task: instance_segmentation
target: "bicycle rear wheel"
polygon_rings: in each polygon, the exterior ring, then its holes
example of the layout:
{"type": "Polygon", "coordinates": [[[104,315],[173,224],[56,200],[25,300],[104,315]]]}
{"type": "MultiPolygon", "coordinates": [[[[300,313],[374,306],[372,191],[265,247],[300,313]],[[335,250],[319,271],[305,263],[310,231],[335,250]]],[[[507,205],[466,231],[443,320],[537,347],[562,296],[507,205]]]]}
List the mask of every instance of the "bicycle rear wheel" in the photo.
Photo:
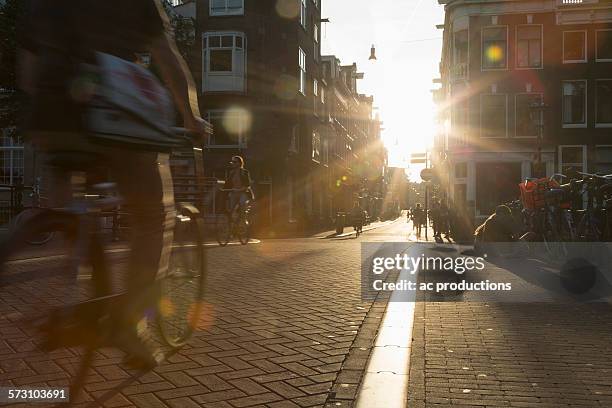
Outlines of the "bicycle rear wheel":
{"type": "Polygon", "coordinates": [[[203,308],[202,302],[206,283],[206,265],[203,234],[203,223],[198,211],[192,206],[182,206],[176,219],[173,244],[168,274],[159,281],[160,289],[159,311],[157,322],[161,337],[167,345],[173,348],[180,348],[188,341],[196,326],[203,308]]]}
{"type": "Polygon", "coordinates": [[[230,222],[229,218],[227,214],[218,214],[216,218],[216,223],[215,227],[216,235],[216,239],[220,246],[226,246],[230,239],[231,233],[230,222]]]}

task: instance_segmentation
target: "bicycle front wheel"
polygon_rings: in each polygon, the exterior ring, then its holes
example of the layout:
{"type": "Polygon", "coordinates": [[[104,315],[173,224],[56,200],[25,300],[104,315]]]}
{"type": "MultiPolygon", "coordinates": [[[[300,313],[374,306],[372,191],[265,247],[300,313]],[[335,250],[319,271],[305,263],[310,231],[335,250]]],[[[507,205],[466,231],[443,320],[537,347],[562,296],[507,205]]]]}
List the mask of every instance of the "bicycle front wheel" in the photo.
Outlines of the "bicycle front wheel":
{"type": "Polygon", "coordinates": [[[250,227],[248,219],[246,216],[242,216],[238,221],[236,227],[236,233],[241,244],[245,245],[249,242],[250,236],[249,238],[250,232],[250,227]]]}
{"type": "Polygon", "coordinates": [[[203,234],[203,223],[198,211],[192,206],[183,206],[177,215],[170,263],[167,275],[160,279],[160,295],[158,313],[158,326],[162,338],[167,345],[173,348],[182,347],[188,340],[196,327],[203,308],[203,298],[206,282],[206,265],[203,234]]]}

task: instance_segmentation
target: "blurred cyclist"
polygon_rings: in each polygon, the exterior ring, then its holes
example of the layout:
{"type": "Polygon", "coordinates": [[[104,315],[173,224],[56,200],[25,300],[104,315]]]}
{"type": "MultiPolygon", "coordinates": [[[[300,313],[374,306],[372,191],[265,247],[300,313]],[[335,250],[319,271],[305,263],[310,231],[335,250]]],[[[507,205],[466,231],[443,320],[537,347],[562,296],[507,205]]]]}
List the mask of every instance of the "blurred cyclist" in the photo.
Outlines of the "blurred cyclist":
{"type": "Polygon", "coordinates": [[[158,276],[162,276],[168,268],[172,240],[174,217],[173,193],[168,151],[149,145],[123,145],[119,143],[95,143],[88,135],[88,124],[84,121],[82,97],[86,92],[78,74],[82,63],[95,64],[95,52],[103,52],[134,63],[142,53],[149,53],[163,80],[168,87],[186,128],[201,134],[206,128],[199,111],[195,83],[170,34],[168,18],[158,0],[78,0],[28,0],[24,21],[20,24],[21,34],[18,67],[20,87],[30,95],[31,103],[24,129],[35,147],[46,155],[52,165],[47,171],[51,179],[52,207],[65,206],[72,198],[71,178],[76,171],[85,172],[89,178],[97,170],[110,174],[131,213],[132,237],[127,288],[130,305],[126,305],[120,326],[121,338],[117,339],[118,346],[128,353],[128,362],[135,366],[155,366],[163,357],[152,344],[146,318],[155,298],[155,293],[142,294],[158,276]],[[84,161],[67,163],[66,152],[75,158],[75,153],[97,158],[98,169],[85,168],[84,161]]]}
{"type": "Polygon", "coordinates": [[[231,214],[238,205],[240,210],[244,210],[249,202],[253,200],[253,195],[251,187],[251,180],[249,171],[244,168],[244,159],[240,156],[233,156],[230,162],[230,169],[227,177],[225,181],[225,189],[229,190],[228,203],[228,212],[231,214]]]}

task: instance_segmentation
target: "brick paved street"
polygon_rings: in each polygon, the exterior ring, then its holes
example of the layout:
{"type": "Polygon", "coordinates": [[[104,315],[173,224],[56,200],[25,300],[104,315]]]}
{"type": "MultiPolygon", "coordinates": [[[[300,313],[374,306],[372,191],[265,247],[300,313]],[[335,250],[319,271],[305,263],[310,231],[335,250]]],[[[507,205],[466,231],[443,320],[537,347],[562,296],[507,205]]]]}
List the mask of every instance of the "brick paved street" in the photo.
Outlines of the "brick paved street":
{"type": "MultiPolygon", "coordinates": [[[[206,313],[190,343],[152,372],[141,374],[121,365],[122,353],[109,348],[99,351],[85,389],[82,406],[97,406],[96,400],[103,398],[106,407],[353,407],[387,301],[383,295],[375,302],[363,302],[360,297],[360,242],[387,242],[412,240],[409,225],[401,221],[369,231],[360,238],[268,240],[256,245],[211,248],[206,313]]],[[[498,267],[473,278],[488,278],[492,276],[513,282],[516,287],[530,290],[546,302],[533,303],[485,302],[466,292],[458,302],[416,302],[411,348],[408,407],[497,406],[523,407],[612,406],[612,354],[610,348],[612,308],[605,304],[565,303],[548,296],[531,274],[517,274],[498,267]]],[[[21,386],[34,385],[65,386],[77,360],[75,349],[57,351],[48,356],[34,348],[24,326],[15,326],[21,312],[69,300],[71,287],[59,291],[56,271],[61,268],[65,258],[46,254],[40,258],[15,262],[9,270],[10,284],[0,287],[0,385],[21,386]],[[47,273],[42,279],[31,280],[42,263],[47,273]]],[[[124,263],[125,253],[117,250],[111,255],[116,264],[124,263]]]]}
{"type": "MultiPolygon", "coordinates": [[[[383,241],[402,240],[404,224],[398,223],[371,231],[358,239],[322,240],[316,238],[269,241],[254,245],[210,249],[208,289],[206,314],[190,343],[152,372],[131,380],[137,374],[119,364],[122,354],[111,349],[103,349],[96,358],[94,371],[86,383],[84,401],[90,401],[113,389],[113,395],[104,405],[111,407],[127,406],[150,407],[242,407],[259,406],[280,407],[345,406],[353,399],[385,306],[384,302],[377,304],[360,300],[360,242],[365,239],[383,241]]],[[[16,283],[1,288],[0,347],[0,384],[16,386],[42,384],[66,386],[68,373],[74,370],[74,350],[61,350],[46,356],[33,348],[24,329],[14,326],[20,311],[43,296],[47,304],[58,304],[70,293],[51,289],[52,276],[45,280],[16,283]]],[[[47,272],[61,268],[63,257],[47,257],[31,261],[19,261],[11,267],[10,278],[17,282],[42,264],[47,272]]],[[[112,260],[120,264],[125,258],[125,254],[115,253],[112,260]]]]}

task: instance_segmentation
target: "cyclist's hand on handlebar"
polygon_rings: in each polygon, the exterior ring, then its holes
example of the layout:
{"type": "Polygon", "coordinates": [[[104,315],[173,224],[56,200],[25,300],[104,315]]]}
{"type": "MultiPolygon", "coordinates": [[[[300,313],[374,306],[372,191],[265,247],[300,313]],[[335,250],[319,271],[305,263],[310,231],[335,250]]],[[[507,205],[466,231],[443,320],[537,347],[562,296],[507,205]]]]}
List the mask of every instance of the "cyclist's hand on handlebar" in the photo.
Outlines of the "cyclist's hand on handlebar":
{"type": "Polygon", "coordinates": [[[184,127],[194,134],[199,135],[203,135],[206,133],[211,133],[212,129],[211,125],[206,121],[199,116],[195,115],[190,115],[184,119],[184,127]]]}

